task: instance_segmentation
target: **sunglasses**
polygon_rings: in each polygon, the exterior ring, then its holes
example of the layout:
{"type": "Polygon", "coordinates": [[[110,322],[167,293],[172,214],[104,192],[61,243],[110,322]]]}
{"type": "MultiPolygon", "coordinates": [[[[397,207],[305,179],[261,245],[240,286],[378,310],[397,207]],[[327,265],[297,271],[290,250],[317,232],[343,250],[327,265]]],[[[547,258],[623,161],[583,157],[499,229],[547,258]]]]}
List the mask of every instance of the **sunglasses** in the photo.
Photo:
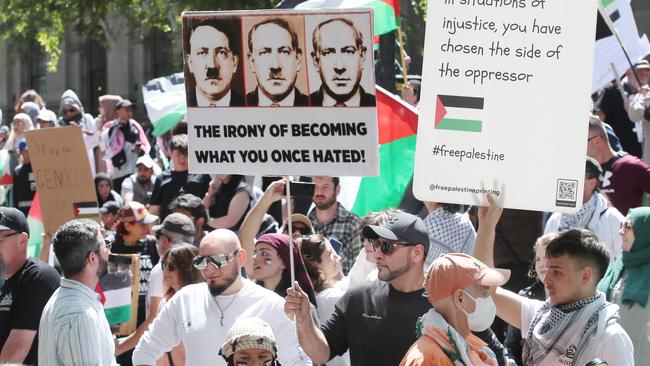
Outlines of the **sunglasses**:
{"type": "Polygon", "coordinates": [[[632,224],[628,221],[622,221],[619,229],[625,231],[629,230],[627,229],[632,229],[632,224]]]}
{"type": "Polygon", "coordinates": [[[387,241],[380,239],[367,239],[371,244],[374,250],[380,250],[382,254],[388,256],[392,254],[398,246],[413,246],[413,244],[406,242],[393,242],[387,241]]]}
{"type": "Polygon", "coordinates": [[[308,227],[300,225],[296,225],[294,222],[292,225],[292,229],[295,233],[295,231],[299,231],[301,235],[307,235],[311,234],[311,230],[308,227]]]}
{"type": "Polygon", "coordinates": [[[161,263],[161,269],[163,270],[167,269],[170,271],[175,271],[177,267],[175,263],[174,263],[168,262],[170,263],[161,263]]]}
{"type": "Polygon", "coordinates": [[[193,264],[195,268],[201,271],[205,270],[210,262],[218,268],[221,268],[227,265],[228,261],[236,255],[239,249],[235,250],[224,254],[220,254],[208,256],[198,256],[193,259],[193,264]]]}

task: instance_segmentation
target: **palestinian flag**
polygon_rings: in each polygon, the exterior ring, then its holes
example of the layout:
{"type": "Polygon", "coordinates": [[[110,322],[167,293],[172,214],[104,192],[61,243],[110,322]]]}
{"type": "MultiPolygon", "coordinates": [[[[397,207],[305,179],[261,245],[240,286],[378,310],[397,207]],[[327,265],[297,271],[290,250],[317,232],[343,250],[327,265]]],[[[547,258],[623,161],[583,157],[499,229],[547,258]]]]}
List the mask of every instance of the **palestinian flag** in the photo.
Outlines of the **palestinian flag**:
{"type": "Polygon", "coordinates": [[[154,127],[152,134],[159,137],[172,129],[177,123],[181,121],[187,112],[187,108],[183,72],[167,76],[149,80],[143,87],[143,98],[148,116],[154,127]]]}
{"type": "MultiPolygon", "coordinates": [[[[130,271],[116,271],[109,272],[100,279],[97,291],[104,299],[104,310],[109,324],[116,324],[128,322],[131,314],[131,287],[132,275],[130,271]]],[[[110,257],[108,262],[111,262],[110,257]]]]}
{"type": "Polygon", "coordinates": [[[380,176],[374,177],[341,177],[341,200],[342,204],[358,215],[363,216],[369,212],[399,206],[407,186],[413,174],[418,117],[418,111],[396,96],[376,85],[376,95],[380,159],[380,176]]]}
{"type": "Polygon", "coordinates": [[[98,203],[95,201],[89,201],[85,202],[79,202],[73,203],[74,214],[75,218],[96,218],[100,215],[99,210],[98,203]]]}
{"type": "Polygon", "coordinates": [[[482,128],[482,123],[480,116],[484,106],[484,98],[467,96],[451,95],[438,95],[436,104],[435,127],[437,129],[458,131],[471,132],[481,132],[482,128]]]}
{"type": "Polygon", "coordinates": [[[42,235],[44,232],[44,228],[39,195],[37,190],[34,196],[30,210],[29,210],[27,219],[30,233],[28,244],[28,252],[30,256],[39,256],[42,246],[42,235]]]}
{"type": "Polygon", "coordinates": [[[342,8],[367,7],[372,7],[374,11],[374,26],[375,44],[379,36],[396,30],[399,23],[399,0],[308,0],[296,5],[297,10],[298,9],[342,8]]]}
{"type": "Polygon", "coordinates": [[[13,176],[11,171],[10,166],[9,152],[3,148],[0,152],[0,185],[13,185],[13,176]]]}

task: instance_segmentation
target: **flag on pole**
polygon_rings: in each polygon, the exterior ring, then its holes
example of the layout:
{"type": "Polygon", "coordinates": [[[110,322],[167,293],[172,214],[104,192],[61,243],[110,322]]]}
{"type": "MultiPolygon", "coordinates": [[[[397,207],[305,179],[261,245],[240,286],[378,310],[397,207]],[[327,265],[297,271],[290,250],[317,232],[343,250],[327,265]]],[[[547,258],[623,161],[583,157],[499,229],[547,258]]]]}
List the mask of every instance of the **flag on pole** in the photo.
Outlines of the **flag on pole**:
{"type": "Polygon", "coordinates": [[[309,9],[332,8],[372,7],[374,12],[374,34],[376,38],[379,36],[396,30],[399,24],[399,0],[307,0],[297,5],[295,9],[309,9]]]}
{"type": "Polygon", "coordinates": [[[187,111],[184,81],[184,74],[181,72],[169,76],[152,79],[143,86],[143,98],[149,119],[151,120],[154,127],[153,132],[154,136],[161,136],[173,128],[176,124],[182,120],[187,111]]]}
{"type": "Polygon", "coordinates": [[[413,174],[418,117],[418,111],[406,103],[397,96],[376,85],[376,93],[380,158],[380,175],[376,177],[341,177],[341,193],[338,199],[344,206],[362,217],[369,212],[399,206],[408,184],[413,174]]]}
{"type": "Polygon", "coordinates": [[[42,246],[42,235],[44,232],[44,228],[39,195],[37,190],[34,196],[30,210],[29,210],[27,219],[30,232],[28,243],[28,252],[30,256],[39,256],[42,246]]]}

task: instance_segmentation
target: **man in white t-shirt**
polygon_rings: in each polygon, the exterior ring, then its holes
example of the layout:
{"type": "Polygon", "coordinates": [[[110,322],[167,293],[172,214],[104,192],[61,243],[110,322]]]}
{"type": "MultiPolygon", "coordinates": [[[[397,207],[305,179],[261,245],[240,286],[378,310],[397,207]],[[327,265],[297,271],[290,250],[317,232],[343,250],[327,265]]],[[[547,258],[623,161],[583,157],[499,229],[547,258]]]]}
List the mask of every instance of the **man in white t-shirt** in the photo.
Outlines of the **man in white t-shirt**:
{"type": "Polygon", "coordinates": [[[218,354],[219,348],[226,340],[227,332],[238,318],[258,317],[270,324],[278,340],[278,359],[283,366],[312,365],[311,361],[299,345],[294,326],[284,313],[284,300],[277,294],[241,277],[241,270],[246,260],[246,251],[242,249],[238,238],[231,230],[217,229],[208,234],[201,242],[198,255],[194,261],[194,266],[202,272],[205,282],[184,287],[169,300],[140,340],[133,354],[133,365],[152,365],[165,353],[181,342],[185,348],[185,364],[196,366],[209,365],[226,366],[225,361],[218,354]]]}
{"type": "MultiPolygon", "coordinates": [[[[599,357],[610,365],[634,365],[633,346],[626,332],[618,323],[618,306],[607,302],[603,293],[597,291],[597,284],[605,273],[609,262],[609,255],[604,245],[592,232],[582,229],[571,229],[559,233],[546,247],[547,272],[542,280],[548,297],[546,301],[528,299],[499,287],[492,296],[497,307],[497,315],[513,326],[521,329],[522,336],[525,340],[523,348],[523,364],[536,366],[567,365],[582,366],[599,357]]],[[[492,266],[495,228],[502,211],[489,196],[491,207],[479,209],[480,223],[473,256],[492,266]]]]}

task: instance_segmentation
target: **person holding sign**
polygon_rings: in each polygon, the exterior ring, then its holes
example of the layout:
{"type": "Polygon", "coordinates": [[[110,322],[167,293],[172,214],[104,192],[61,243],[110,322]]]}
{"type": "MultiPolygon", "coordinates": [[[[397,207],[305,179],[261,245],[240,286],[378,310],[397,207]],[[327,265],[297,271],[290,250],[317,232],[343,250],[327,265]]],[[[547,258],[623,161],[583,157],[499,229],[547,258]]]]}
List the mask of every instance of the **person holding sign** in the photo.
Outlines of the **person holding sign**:
{"type": "Polygon", "coordinates": [[[219,19],[221,20],[206,19],[193,28],[189,37],[189,48],[190,52],[185,55],[187,69],[194,78],[188,78],[188,88],[187,92],[190,100],[189,107],[213,107],[244,106],[244,97],[231,87],[233,82],[240,83],[242,81],[234,78],[238,68],[239,60],[239,40],[235,36],[240,28],[239,20],[219,19]]]}
{"type": "Polygon", "coordinates": [[[303,53],[299,45],[298,36],[296,32],[286,20],[279,18],[271,18],[258,23],[252,27],[248,34],[248,61],[257,81],[257,87],[246,96],[248,106],[308,106],[308,98],[295,86],[298,74],[302,67],[303,53]]]}
{"type": "Polygon", "coordinates": [[[313,51],[311,55],[315,66],[319,73],[322,84],[318,90],[310,95],[312,106],[342,107],[353,106],[375,106],[375,95],[366,92],[360,84],[367,50],[364,44],[363,34],[358,30],[353,22],[345,18],[331,18],[317,25],[313,32],[313,51]]]}
{"type": "Polygon", "coordinates": [[[367,225],[363,230],[363,235],[372,242],[377,263],[379,281],[357,287],[347,292],[336,304],[334,313],[324,325],[317,327],[311,316],[308,295],[299,288],[297,281],[287,292],[285,311],[290,317],[295,317],[300,343],[315,364],[322,364],[349,351],[351,365],[397,365],[415,339],[416,320],[430,309],[430,305],[425,296],[423,286],[424,281],[423,264],[429,248],[429,237],[422,220],[415,216],[404,212],[399,212],[392,216],[381,226],[367,225]]]}
{"type": "MultiPolygon", "coordinates": [[[[633,346],[627,334],[618,322],[618,306],[605,301],[605,293],[597,291],[598,282],[605,274],[610,258],[605,247],[592,232],[584,229],[570,229],[560,233],[549,242],[546,251],[546,274],[543,280],[548,297],[546,301],[529,299],[499,287],[491,292],[498,316],[527,335],[524,343],[522,359],[525,365],[584,365],[599,357],[611,365],[634,365],[633,346]]],[[[480,223],[473,255],[493,268],[495,229],[503,210],[497,207],[492,195],[487,197],[491,207],[480,207],[479,212],[480,223]]]]}

